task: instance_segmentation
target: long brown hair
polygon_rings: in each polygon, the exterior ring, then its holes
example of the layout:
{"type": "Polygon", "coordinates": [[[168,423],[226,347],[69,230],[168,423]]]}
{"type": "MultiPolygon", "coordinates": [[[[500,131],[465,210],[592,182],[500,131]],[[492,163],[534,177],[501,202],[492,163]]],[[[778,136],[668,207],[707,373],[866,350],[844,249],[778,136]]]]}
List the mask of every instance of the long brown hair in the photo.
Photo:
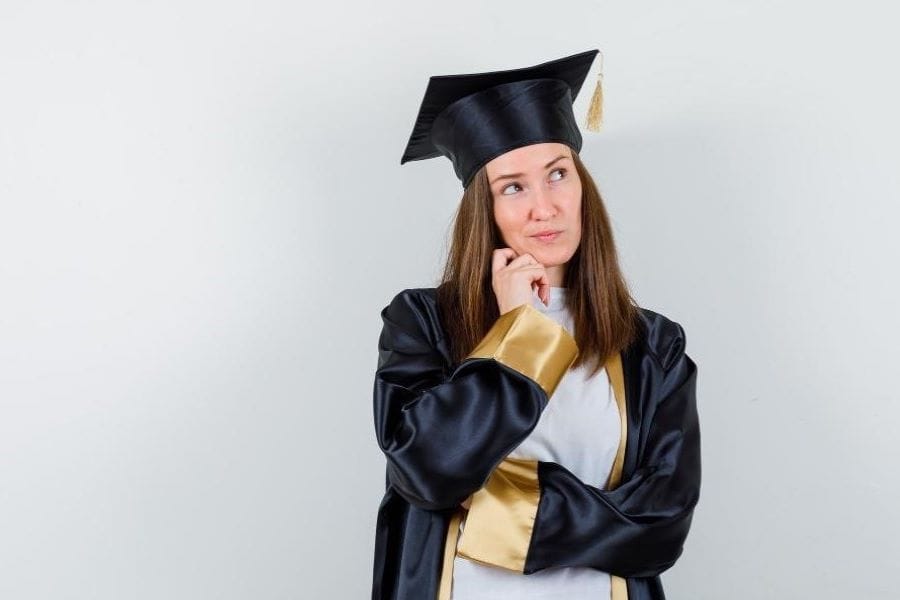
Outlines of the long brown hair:
{"type": "MultiPolygon", "coordinates": [[[[582,233],[579,247],[567,264],[563,285],[567,288],[566,305],[572,315],[579,354],[573,367],[590,364],[592,376],[598,372],[607,357],[626,348],[637,335],[638,309],[620,269],[610,220],[597,186],[574,150],[572,157],[582,185],[581,219],[582,233]]],[[[452,223],[452,235],[446,264],[437,291],[437,301],[454,362],[458,363],[472,351],[500,315],[492,285],[491,257],[494,250],[506,246],[493,217],[493,198],[485,168],[481,167],[465,190],[452,223]]]]}

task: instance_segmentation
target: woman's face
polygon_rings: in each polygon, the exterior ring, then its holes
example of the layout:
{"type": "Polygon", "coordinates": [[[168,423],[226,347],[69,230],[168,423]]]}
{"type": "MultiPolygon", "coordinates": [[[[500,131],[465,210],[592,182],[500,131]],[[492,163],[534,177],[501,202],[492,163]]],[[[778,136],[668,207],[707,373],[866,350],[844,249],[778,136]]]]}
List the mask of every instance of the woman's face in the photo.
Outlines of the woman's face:
{"type": "Polygon", "coordinates": [[[494,201],[494,218],[506,244],[519,254],[529,253],[547,268],[561,267],[553,271],[561,271],[578,248],[581,237],[581,206],[582,186],[572,158],[572,149],[563,143],[539,143],[520,147],[500,155],[485,165],[494,201]],[[557,232],[545,238],[537,235],[546,231],[557,232]]]}

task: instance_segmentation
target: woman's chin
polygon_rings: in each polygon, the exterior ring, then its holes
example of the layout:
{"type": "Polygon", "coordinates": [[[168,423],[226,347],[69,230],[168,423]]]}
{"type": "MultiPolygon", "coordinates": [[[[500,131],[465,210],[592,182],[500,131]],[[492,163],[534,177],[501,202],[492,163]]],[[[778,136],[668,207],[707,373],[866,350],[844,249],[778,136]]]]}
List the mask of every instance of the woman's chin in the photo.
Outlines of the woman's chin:
{"type": "Polygon", "coordinates": [[[557,250],[545,248],[532,248],[525,251],[532,255],[536,260],[546,267],[558,266],[567,263],[573,253],[567,252],[562,249],[557,250]]]}

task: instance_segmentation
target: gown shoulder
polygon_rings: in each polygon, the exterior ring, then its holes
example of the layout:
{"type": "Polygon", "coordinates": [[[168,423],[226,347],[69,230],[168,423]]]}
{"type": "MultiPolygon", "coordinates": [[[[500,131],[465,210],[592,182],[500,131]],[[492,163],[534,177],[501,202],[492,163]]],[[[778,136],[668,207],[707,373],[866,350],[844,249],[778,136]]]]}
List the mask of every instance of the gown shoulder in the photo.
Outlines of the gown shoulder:
{"type": "Polygon", "coordinates": [[[656,359],[664,371],[669,369],[686,350],[686,335],[684,329],[680,323],[660,312],[644,307],[639,307],[639,314],[642,331],[641,340],[650,354],[656,359]]]}

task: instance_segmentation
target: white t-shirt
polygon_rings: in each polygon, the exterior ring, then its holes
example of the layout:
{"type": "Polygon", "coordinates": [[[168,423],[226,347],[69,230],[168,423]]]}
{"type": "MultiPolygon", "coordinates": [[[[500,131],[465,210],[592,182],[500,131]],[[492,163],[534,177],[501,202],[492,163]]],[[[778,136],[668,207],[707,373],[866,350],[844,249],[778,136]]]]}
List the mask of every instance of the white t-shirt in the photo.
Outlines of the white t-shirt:
{"type": "MultiPolygon", "coordinates": [[[[593,378],[587,378],[587,368],[582,366],[570,370],[564,375],[533,431],[509,456],[557,463],[565,467],[587,484],[604,488],[612,467],[620,440],[620,419],[617,403],[605,369],[601,369],[593,378]]],[[[476,562],[457,556],[454,561],[452,591],[452,600],[493,600],[504,599],[527,600],[594,600],[610,597],[610,576],[606,573],[592,568],[580,567],[550,568],[528,575],[476,562]]],[[[565,305],[566,288],[550,287],[550,306],[544,306],[535,293],[532,305],[574,333],[573,321],[565,305]]]]}

